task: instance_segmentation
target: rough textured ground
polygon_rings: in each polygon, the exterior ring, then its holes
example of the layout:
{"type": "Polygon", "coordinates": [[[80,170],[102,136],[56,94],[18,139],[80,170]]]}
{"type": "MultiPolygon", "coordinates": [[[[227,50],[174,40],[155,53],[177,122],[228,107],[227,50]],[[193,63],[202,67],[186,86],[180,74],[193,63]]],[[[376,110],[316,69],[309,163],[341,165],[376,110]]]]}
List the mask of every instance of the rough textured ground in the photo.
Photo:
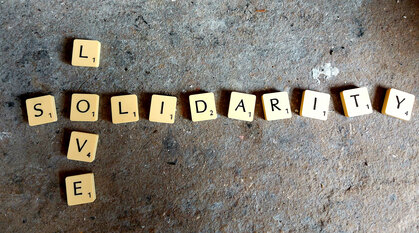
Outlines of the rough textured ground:
{"type": "Polygon", "coordinates": [[[166,1],[23,1],[5,0],[0,2],[0,118],[0,229],[4,232],[263,232],[417,232],[419,227],[418,182],[419,169],[418,152],[419,141],[418,100],[412,121],[406,123],[379,113],[386,88],[393,87],[418,96],[419,52],[419,1],[270,1],[166,1]],[[97,199],[93,204],[67,207],[63,182],[66,176],[91,170],[95,175],[97,199]],[[26,120],[24,102],[26,98],[51,93],[56,97],[59,122],[30,128],[26,120]],[[92,132],[100,135],[97,160],[90,164],[67,160],[66,153],[69,133],[73,130],[92,132]],[[92,123],[77,123],[68,121],[70,95],[75,92],[88,92],[101,94],[100,121],[92,123]],[[343,117],[338,91],[353,86],[368,86],[375,111],[371,115],[352,118],[343,117]],[[290,120],[268,122],[262,119],[260,95],[273,90],[289,90],[294,114],[290,120]],[[301,94],[305,88],[333,94],[328,121],[323,122],[297,116],[301,94]],[[109,97],[122,93],[138,94],[142,119],[136,123],[113,125],[110,121],[109,97]],[[71,67],[70,62],[73,38],[97,39],[103,44],[100,68],[71,67]],[[232,90],[254,93],[258,96],[256,119],[251,124],[226,118],[229,94],[232,90]],[[198,91],[212,91],[216,94],[219,119],[195,124],[189,120],[188,95],[198,91]],[[147,118],[151,93],[165,93],[179,97],[176,122],[172,125],[150,123],[147,118]],[[340,70],[336,76],[313,78],[312,69],[319,69],[327,63],[340,70]]]}

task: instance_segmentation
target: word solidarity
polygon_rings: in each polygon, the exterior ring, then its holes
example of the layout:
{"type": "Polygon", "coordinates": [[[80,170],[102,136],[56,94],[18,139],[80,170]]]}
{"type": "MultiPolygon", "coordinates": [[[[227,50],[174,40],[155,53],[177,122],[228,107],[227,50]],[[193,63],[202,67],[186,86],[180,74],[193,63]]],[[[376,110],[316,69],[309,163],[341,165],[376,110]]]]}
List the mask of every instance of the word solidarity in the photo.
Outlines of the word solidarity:
{"type": "MultiPolygon", "coordinates": [[[[71,176],[65,178],[67,200],[68,206],[90,203],[96,199],[96,193],[93,173],[71,176]]],[[[67,155],[67,159],[71,160],[92,163],[95,159],[99,136],[95,134],[75,131],[71,133],[67,155]]],[[[29,125],[34,126],[58,121],[54,96],[47,95],[25,100],[29,125]]],[[[383,114],[405,120],[410,120],[415,99],[414,95],[391,88],[387,90],[382,110],[383,114]]],[[[99,110],[99,95],[93,94],[80,94],[74,93],[71,98],[70,115],[70,121],[87,122],[93,122],[98,120],[99,110]]],[[[366,87],[362,87],[343,91],[340,94],[345,116],[352,117],[369,114],[373,112],[368,92],[366,87]]],[[[330,98],[330,94],[308,90],[304,90],[300,108],[300,116],[323,120],[327,120],[330,98]]],[[[134,94],[111,97],[110,102],[111,106],[112,122],[116,124],[139,121],[138,97],[134,94]]],[[[269,121],[287,119],[292,117],[289,99],[287,92],[276,92],[262,95],[262,103],[265,119],[269,121]]],[[[100,41],[75,39],[73,45],[72,66],[98,67],[100,59],[100,41]]],[[[177,98],[172,96],[152,95],[148,119],[152,122],[173,124],[175,120],[177,98]]],[[[192,121],[196,122],[217,119],[217,114],[214,93],[203,93],[190,95],[189,100],[192,121]]],[[[232,92],[229,103],[228,118],[246,121],[253,121],[257,96],[251,94],[232,92]]]]}
{"type": "MultiPolygon", "coordinates": [[[[54,97],[50,95],[26,99],[28,121],[30,126],[40,125],[57,121],[57,116],[54,97]]],[[[410,120],[416,96],[392,88],[387,91],[382,110],[383,114],[405,120],[410,120]]],[[[99,110],[99,96],[95,94],[73,94],[71,99],[70,120],[90,122],[98,120],[99,110]]],[[[368,92],[366,87],[344,90],[340,94],[345,116],[352,117],[369,114],[373,112],[368,92]]],[[[138,97],[134,94],[111,97],[111,103],[112,123],[117,124],[139,121],[138,97]]],[[[308,90],[304,90],[300,110],[300,116],[323,120],[327,120],[330,98],[330,94],[308,90]]],[[[275,92],[262,95],[262,103],[265,119],[269,121],[291,118],[291,109],[287,92],[275,92]]],[[[172,96],[152,95],[149,116],[149,120],[153,122],[173,124],[175,120],[177,98],[172,96]]],[[[217,119],[217,114],[214,93],[209,93],[189,95],[189,101],[192,121],[196,122],[217,119]]],[[[256,96],[251,94],[232,92],[229,104],[228,117],[234,119],[246,121],[252,121],[254,117],[256,96]]]]}

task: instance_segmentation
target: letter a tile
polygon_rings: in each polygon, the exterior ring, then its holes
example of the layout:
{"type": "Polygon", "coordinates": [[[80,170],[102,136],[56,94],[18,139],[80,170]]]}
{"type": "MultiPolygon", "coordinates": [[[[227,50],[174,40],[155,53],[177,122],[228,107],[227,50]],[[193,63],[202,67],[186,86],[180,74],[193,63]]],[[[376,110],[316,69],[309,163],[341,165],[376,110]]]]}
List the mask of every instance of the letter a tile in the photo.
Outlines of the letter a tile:
{"type": "Polygon", "coordinates": [[[253,121],[256,100],[256,96],[255,95],[236,92],[232,92],[231,94],[229,106],[228,117],[234,119],[245,121],[253,121]]]}

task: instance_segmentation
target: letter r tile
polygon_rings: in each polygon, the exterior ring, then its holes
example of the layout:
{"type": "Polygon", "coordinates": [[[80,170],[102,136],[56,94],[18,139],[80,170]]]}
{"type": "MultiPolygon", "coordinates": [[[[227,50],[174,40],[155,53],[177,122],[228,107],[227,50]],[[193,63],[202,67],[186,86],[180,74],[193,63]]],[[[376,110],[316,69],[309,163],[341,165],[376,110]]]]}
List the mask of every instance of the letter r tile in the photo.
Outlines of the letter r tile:
{"type": "Polygon", "coordinates": [[[271,93],[263,94],[262,97],[262,104],[264,112],[265,118],[265,119],[269,121],[276,120],[291,118],[292,115],[289,100],[288,93],[286,92],[274,92],[276,93],[271,93]]]}

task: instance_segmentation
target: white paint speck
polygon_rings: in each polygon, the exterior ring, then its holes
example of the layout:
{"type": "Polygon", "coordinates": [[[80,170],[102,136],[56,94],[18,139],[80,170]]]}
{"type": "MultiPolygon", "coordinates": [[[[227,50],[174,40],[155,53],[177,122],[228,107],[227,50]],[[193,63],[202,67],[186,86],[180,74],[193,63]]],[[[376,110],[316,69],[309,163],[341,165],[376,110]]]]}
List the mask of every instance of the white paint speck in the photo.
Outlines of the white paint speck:
{"type": "Polygon", "coordinates": [[[332,68],[331,63],[326,63],[326,64],[318,68],[313,68],[312,71],[312,76],[320,85],[320,81],[319,78],[322,74],[326,80],[330,78],[339,74],[339,70],[337,67],[333,67],[332,68]]]}
{"type": "Polygon", "coordinates": [[[10,138],[12,134],[9,132],[0,132],[0,140],[3,140],[7,138],[10,138]]]}

